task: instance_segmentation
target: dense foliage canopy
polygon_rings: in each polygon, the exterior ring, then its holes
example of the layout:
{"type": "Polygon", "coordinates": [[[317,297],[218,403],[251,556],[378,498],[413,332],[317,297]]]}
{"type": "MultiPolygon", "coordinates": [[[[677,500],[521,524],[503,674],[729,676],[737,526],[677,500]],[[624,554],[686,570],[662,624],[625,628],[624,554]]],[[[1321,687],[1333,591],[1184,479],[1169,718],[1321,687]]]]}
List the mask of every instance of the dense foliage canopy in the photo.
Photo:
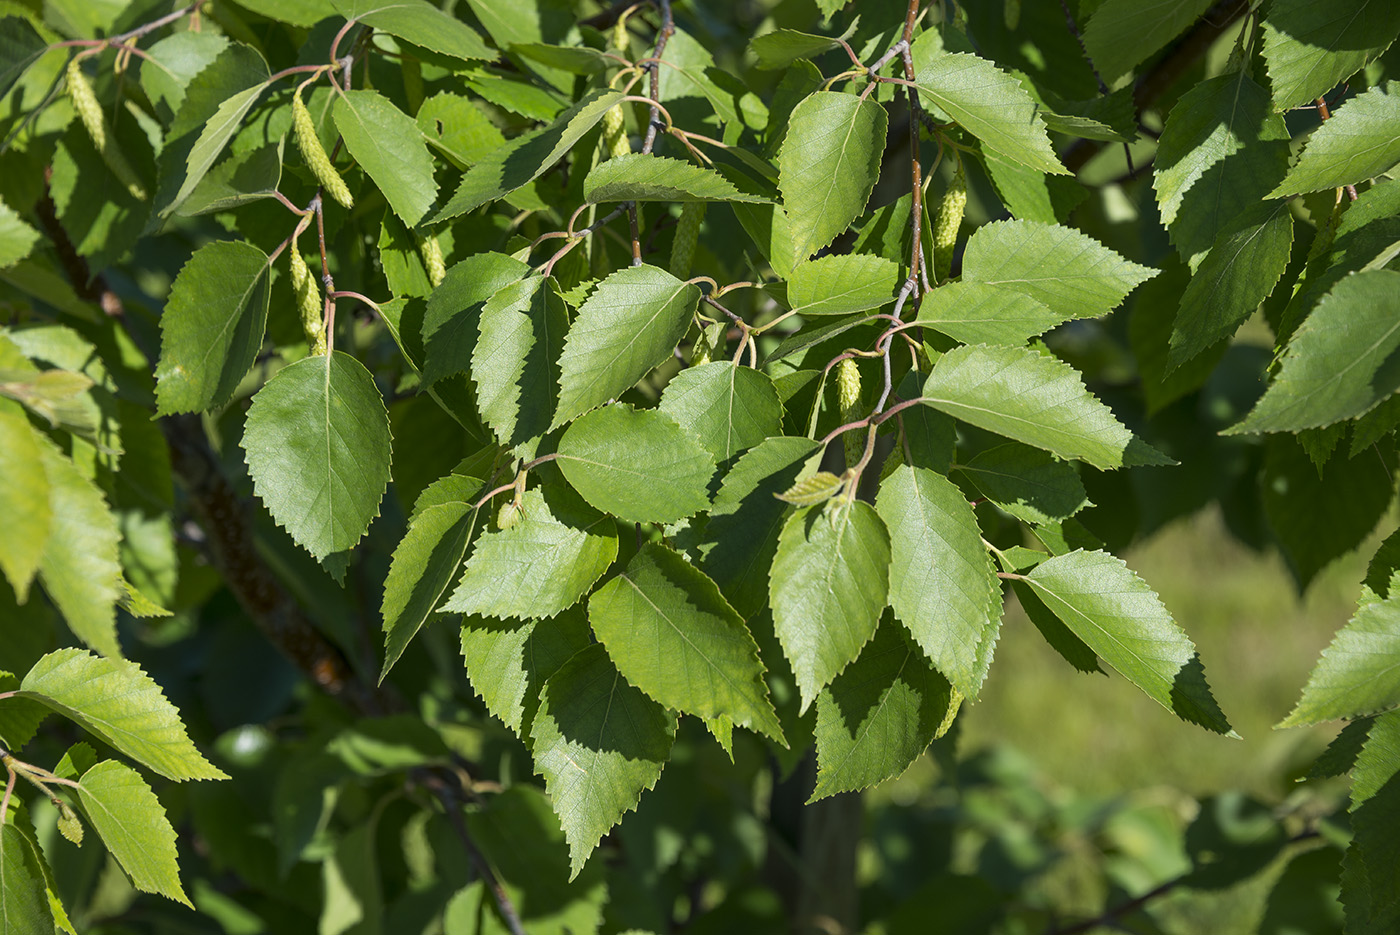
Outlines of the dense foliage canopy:
{"type": "Polygon", "coordinates": [[[1184,931],[1197,895],[1273,879],[1260,929],[1382,935],[1400,922],[1400,537],[1374,552],[1357,605],[1278,726],[1347,722],[1295,793],[1271,803],[1226,791],[1162,826],[1124,803],[1056,799],[1010,762],[958,750],[959,716],[993,679],[1005,609],[1017,604],[1078,679],[1110,672],[1226,745],[1235,732],[1206,680],[1231,677],[1117,552],[1172,520],[1209,507],[1250,548],[1281,550],[1300,590],[1375,531],[1393,504],[1400,383],[1400,86],[1393,80],[1400,5],[1386,0],[942,0],[789,0],[735,4],[556,0],[0,0],[0,744],[9,781],[0,810],[0,928],[7,932],[555,933],[795,931],[984,932],[1184,931]],[[923,798],[879,797],[879,785],[929,761],[923,798]],[[1324,780],[1350,772],[1349,801],[1324,780]]]}

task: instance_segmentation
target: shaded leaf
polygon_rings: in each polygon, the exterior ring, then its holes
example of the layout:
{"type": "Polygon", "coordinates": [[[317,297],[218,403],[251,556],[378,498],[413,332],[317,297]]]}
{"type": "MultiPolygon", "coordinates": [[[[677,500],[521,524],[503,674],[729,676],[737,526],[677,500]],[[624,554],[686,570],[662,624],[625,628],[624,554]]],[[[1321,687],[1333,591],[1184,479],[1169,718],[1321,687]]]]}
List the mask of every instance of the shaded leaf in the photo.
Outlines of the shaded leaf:
{"type": "Polygon", "coordinates": [[[443,281],[429,296],[423,320],[423,378],[429,384],[469,368],[478,337],[481,309],[497,291],[529,274],[528,265],[511,257],[492,252],[473,254],[451,267],[443,281]]]}
{"type": "Polygon", "coordinates": [[[1338,0],[1322,5],[1302,0],[1272,0],[1263,22],[1263,54],[1273,90],[1273,104],[1279,112],[1308,103],[1332,90],[1339,82],[1354,74],[1388,47],[1400,32],[1400,6],[1381,0],[1338,0]]]}
{"type": "Polygon", "coordinates": [[[626,812],[635,809],[642,792],[654,786],[668,757],[675,734],[675,717],[623,680],[608,658],[602,644],[593,644],[577,653],[546,682],[530,732],[532,752],[566,836],[571,854],[571,878],[576,877],[601,838],[626,812]]]}
{"type": "Polygon", "coordinates": [[[482,306],[478,323],[480,335],[472,355],[472,377],[477,387],[477,406],[484,422],[492,428],[503,445],[513,448],[520,457],[533,458],[539,438],[549,429],[554,407],[552,388],[558,384],[560,373],[558,363],[568,325],[568,314],[554,282],[538,275],[503,286],[482,306]]]}
{"type": "Polygon", "coordinates": [[[959,468],[984,496],[1015,517],[1031,524],[1042,524],[1067,518],[1090,505],[1082,481],[1073,465],[1057,460],[1047,453],[1024,445],[1012,443],[993,447],[980,452],[959,468]]]}
{"type": "Polygon", "coordinates": [[[52,493],[38,435],[19,404],[9,399],[0,399],[0,516],[5,516],[5,534],[0,537],[0,567],[20,602],[26,601],[30,583],[40,567],[53,523],[52,493]]]}
{"type": "Polygon", "coordinates": [[[593,643],[583,605],[579,604],[565,610],[555,617],[523,623],[492,621],[475,617],[468,617],[461,630],[461,644],[467,673],[473,688],[491,713],[523,739],[528,739],[531,720],[537,707],[542,685],[572,656],[593,643]]]}
{"type": "Polygon", "coordinates": [[[40,238],[39,233],[22,220],[18,214],[4,202],[0,200],[0,270],[12,266],[29,255],[33,248],[40,238]]]}
{"type": "Polygon", "coordinates": [[[33,699],[72,720],[118,750],[172,780],[229,778],[221,771],[207,762],[190,741],[176,709],[165,697],[159,686],[134,663],[95,656],[81,649],[67,648],[52,652],[40,659],[23,679],[19,696],[33,699]]]}
{"type": "Polygon", "coordinates": [[[624,404],[614,404],[578,419],[559,440],[556,459],[565,478],[592,506],[631,522],[671,523],[705,509],[708,504],[707,484],[715,469],[714,457],[666,413],[655,410],[636,410],[624,404]]]}
{"type": "Polygon", "coordinates": [[[1193,22],[1211,6],[1212,0],[1105,0],[1096,10],[1084,28],[1083,41],[1088,54],[1097,67],[1104,81],[1112,83],[1164,46],[1193,22]]]}
{"type": "Polygon", "coordinates": [[[0,828],[0,919],[9,935],[54,935],[55,923],[46,892],[47,883],[39,852],[11,820],[0,828]]]}
{"type": "Polygon", "coordinates": [[[246,419],[242,444],[256,493],[279,525],[318,560],[354,547],[376,515],[390,475],[391,442],[387,411],[371,375],[357,359],[337,350],[334,354],[306,357],[280,370],[254,397],[246,419]]]}

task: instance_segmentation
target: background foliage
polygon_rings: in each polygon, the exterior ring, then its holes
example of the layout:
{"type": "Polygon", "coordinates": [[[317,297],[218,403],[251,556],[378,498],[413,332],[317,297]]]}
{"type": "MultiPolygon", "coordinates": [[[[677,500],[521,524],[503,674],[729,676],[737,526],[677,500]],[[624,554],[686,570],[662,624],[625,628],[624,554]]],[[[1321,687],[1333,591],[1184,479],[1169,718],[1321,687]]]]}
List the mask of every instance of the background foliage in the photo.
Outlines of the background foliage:
{"type": "Polygon", "coordinates": [[[7,932],[910,932],[1392,932],[1400,921],[1400,613],[1392,520],[1400,331],[1400,93],[1391,77],[1400,8],[1378,0],[874,2],[601,5],[570,0],[209,0],[3,0],[0,25],[0,743],[9,780],[0,812],[0,916],[7,932]]]}

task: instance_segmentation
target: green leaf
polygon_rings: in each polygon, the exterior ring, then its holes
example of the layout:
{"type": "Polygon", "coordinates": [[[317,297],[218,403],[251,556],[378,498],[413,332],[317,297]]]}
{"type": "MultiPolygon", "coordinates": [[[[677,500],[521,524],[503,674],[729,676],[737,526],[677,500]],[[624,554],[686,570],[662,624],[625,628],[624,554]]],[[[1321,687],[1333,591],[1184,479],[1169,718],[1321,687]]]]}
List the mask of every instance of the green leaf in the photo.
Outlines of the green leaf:
{"type": "Polygon", "coordinates": [[[870,505],[858,501],[843,507],[810,507],[794,512],[784,524],[770,572],[770,600],[777,637],[792,667],[801,696],[801,710],[805,712],[820,691],[855,659],[874,633],[888,599],[891,552],[890,537],[883,521],[870,505]]]}
{"type": "Polygon", "coordinates": [[[683,282],[661,269],[646,264],[617,270],[600,282],[579,310],[566,339],[565,349],[560,358],[560,397],[551,428],[558,428],[581,414],[621,395],[654,367],[671,357],[674,349],[687,330],[701,294],[698,286],[683,282]]]}
{"type": "Polygon", "coordinates": [[[239,6],[274,20],[305,28],[313,26],[336,13],[336,8],[332,0],[245,0],[240,0],[239,6]]]}
{"type": "Polygon", "coordinates": [[[1400,162],[1400,83],[1389,81],[1347,101],[1326,121],[1312,133],[1299,160],[1268,197],[1288,196],[1358,183],[1382,174],[1400,162]]]}
{"type": "Polygon", "coordinates": [[[505,138],[477,104],[471,98],[446,92],[439,92],[423,102],[416,115],[416,123],[429,144],[440,151],[456,168],[465,169],[483,160],[505,144],[505,138]]]}
{"type": "Polygon", "coordinates": [[[139,71],[140,84],[162,121],[170,121],[179,111],[184,102],[186,89],[196,75],[215,61],[230,44],[228,37],[210,32],[185,31],[166,36],[149,47],[140,62],[139,71]]]}
{"type": "Polygon", "coordinates": [[[1138,285],[1155,275],[1157,271],[1131,262],[1078,231],[1066,227],[1012,219],[983,225],[969,238],[963,259],[962,274],[963,282],[978,282],[1020,292],[1038,301],[1065,320],[1098,316],[1116,307],[1138,285]]]}
{"type": "Polygon", "coordinates": [[[717,201],[767,203],[770,199],[740,191],[734,184],[717,172],[675,159],[640,153],[616,156],[595,166],[584,181],[584,199],[591,203],[619,201],[661,201],[682,203],[717,201]]]}
{"type": "Polygon", "coordinates": [[[1218,733],[1234,734],[1209,691],[1194,646],[1151,589],[1119,559],[1105,552],[1076,550],[1041,563],[1022,579],[1056,616],[1094,652],[1153,699],[1183,719],[1218,733]]]}
{"type": "Polygon", "coordinates": [[[374,90],[350,90],[336,96],[333,111],[335,124],[351,155],[381,191],[395,213],[411,228],[422,220],[438,195],[433,173],[433,162],[422,134],[414,120],[374,90]]]}
{"type": "Polygon", "coordinates": [[[635,809],[642,792],[654,786],[670,754],[676,726],[674,717],[636,688],[625,682],[608,658],[602,644],[594,644],[578,652],[546,682],[530,732],[536,771],[545,777],[546,786],[568,842],[571,856],[571,878],[576,878],[600,839],[626,812],[635,809]]]}
{"type": "Polygon", "coordinates": [[[469,369],[479,333],[481,311],[487,301],[498,291],[526,276],[530,270],[527,264],[503,254],[488,252],[469,256],[449,269],[443,281],[429,296],[423,322],[423,378],[428,384],[469,369]]]}
{"type": "Polygon", "coordinates": [[[1099,5],[1084,29],[1083,41],[1087,51],[1105,81],[1112,83],[1163,47],[1211,7],[1212,0],[1107,0],[1099,5]]]}
{"type": "Polygon", "coordinates": [[[975,282],[948,282],[924,295],[916,320],[964,343],[1020,345],[1062,323],[1065,317],[1052,311],[1033,296],[1012,289],[975,282]]]}
{"type": "Polygon", "coordinates": [[[65,648],[48,654],[38,661],[23,679],[19,695],[43,704],[75,722],[105,742],[163,776],[175,780],[228,778],[222,771],[208,763],[190,741],[176,709],[166,698],[158,685],[134,663],[95,656],[81,649],[65,648]]]}
{"type": "Polygon", "coordinates": [[[807,97],[794,108],[777,162],[779,169],[778,185],[793,239],[792,255],[800,262],[827,245],[864,211],[877,177],[886,137],[887,117],[883,107],[875,102],[847,94],[819,91],[807,97]]]}
{"type": "Polygon", "coordinates": [[[1177,317],[1173,327],[1168,358],[1169,369],[1195,357],[1235,331],[1271,293],[1287,267],[1293,240],[1292,215],[1283,201],[1247,212],[1236,230],[1217,243],[1201,261],[1182,296],[1177,317]]]}
{"type": "Polygon", "coordinates": [[[42,858],[23,833],[11,822],[0,827],[0,924],[8,935],[53,935],[55,928],[54,918],[49,905],[46,876],[41,862],[42,858]]]}
{"type": "Polygon", "coordinates": [[[121,657],[115,623],[115,603],[120,595],[119,584],[121,570],[118,561],[119,527],[102,494],[50,440],[36,434],[49,494],[48,505],[52,520],[38,568],[39,580],[75,636],[105,656],[121,657]]]}
{"type": "Polygon", "coordinates": [[[1382,519],[1393,497],[1395,456],[1390,443],[1385,441],[1353,458],[1332,458],[1320,475],[1303,448],[1289,435],[1273,435],[1266,442],[1264,463],[1259,478],[1265,516],[1279,541],[1300,588],[1305,588],[1322,568],[1336,558],[1359,546],[1382,519]]]}
{"type": "Polygon", "coordinates": [[[815,735],[818,770],[816,785],[808,803],[843,792],[859,791],[901,774],[947,726],[959,702],[951,685],[907,641],[897,627],[888,622],[882,626],[857,659],[818,696],[815,735]]]}
{"type": "Polygon", "coordinates": [[[1374,714],[1400,706],[1400,597],[1366,604],[1340,629],[1315,666],[1295,708],[1278,726],[1283,727],[1307,726],[1331,720],[1350,719],[1374,714]]]}
{"type": "Polygon", "coordinates": [[[991,149],[1011,160],[1034,170],[1053,175],[1070,174],[1060,162],[1050,143],[1040,106],[1015,78],[985,59],[968,52],[947,52],[937,49],[937,32],[928,32],[914,42],[915,81],[922,101],[931,104],[991,149]]]}
{"type": "Polygon", "coordinates": [[[982,495],[1018,519],[1037,525],[1063,520],[1091,505],[1077,471],[1073,465],[1056,459],[1048,453],[1018,443],[1008,443],[984,450],[959,467],[982,495]]]}
{"type": "Polygon", "coordinates": [[[26,18],[11,15],[0,18],[0,70],[0,97],[8,98],[12,89],[28,68],[48,50],[48,44],[33,25],[26,18]]]}
{"type": "Polygon", "coordinates": [[[526,491],[523,501],[524,516],[513,528],[493,530],[482,535],[465,567],[459,584],[441,610],[502,618],[536,619],[553,617],[580,599],[616,559],[618,545],[614,521],[588,507],[569,489],[557,485],[526,491]]]}
{"type": "Polygon", "coordinates": [[[876,308],[893,303],[899,284],[899,265],[889,260],[869,254],[845,254],[827,256],[799,263],[788,277],[787,298],[791,311],[805,316],[844,315],[876,308]]]}
{"type": "Polygon", "coordinates": [[[620,573],[597,591],[589,600],[589,622],[623,677],[665,707],[709,719],[725,716],[736,725],[757,731],[786,746],[780,724],[770,701],[756,642],[739,616],[708,577],[671,549],[659,544],[646,544],[620,573]]]}
{"type": "Polygon", "coordinates": [[[1400,389],[1400,377],[1391,358],[1400,345],[1400,273],[1388,270],[1373,270],[1350,275],[1337,284],[1292,336],[1285,350],[1281,368],[1268,390],[1242,422],[1225,430],[1225,434],[1295,431],[1334,423],[1366,413],[1400,389]]]}
{"type": "Polygon", "coordinates": [[[220,241],[204,245],[194,253],[177,275],[161,319],[161,356],[155,372],[158,414],[198,412],[222,406],[229,400],[256,359],[263,342],[270,299],[270,263],[267,255],[254,245],[241,241],[220,241]]]}
{"type": "Polygon", "coordinates": [[[974,345],[957,347],[938,360],[924,385],[923,401],[934,408],[979,427],[1050,452],[1062,458],[1082,460],[1103,470],[1142,464],[1157,465],[1174,463],[1140,440],[1117,421],[1110,409],[1084,389],[1079,372],[1068,364],[1030,349],[974,345]]]}
{"type": "MultiPolygon", "coordinates": [[[[44,706],[24,698],[9,698],[0,700],[0,745],[13,752],[22,748],[33,738],[40,724],[49,712],[44,706]]],[[[0,692],[9,692],[19,689],[20,680],[11,672],[0,670],[0,692]]]]}
{"type": "Polygon", "coordinates": [[[318,935],[379,935],[384,909],[379,859],[375,841],[376,824],[379,813],[376,809],[367,821],[356,825],[340,836],[321,864],[322,889],[324,893],[318,927],[318,935]]]}
{"type": "Polygon", "coordinates": [[[0,270],[12,266],[29,255],[40,238],[39,233],[23,221],[15,211],[0,200],[0,270]]]}
{"type": "Polygon", "coordinates": [[[5,517],[5,534],[0,537],[0,567],[20,602],[26,601],[30,583],[40,567],[53,523],[52,494],[38,435],[19,404],[9,399],[0,399],[0,515],[5,517]]]}
{"type": "Polygon", "coordinates": [[[384,585],[382,615],[386,646],[384,662],[380,677],[381,682],[437,605],[447,588],[456,577],[466,550],[479,528],[480,511],[463,502],[449,502],[427,508],[414,517],[405,536],[396,549],[384,585]]]}
{"type": "Polygon", "coordinates": [[[281,182],[284,140],[280,138],[277,142],[234,154],[212,169],[176,211],[179,216],[190,217],[225,211],[275,196],[281,182]]]}
{"type": "Polygon", "coordinates": [[[245,422],[243,445],[256,492],[277,523],[318,560],[355,546],[377,514],[390,474],[390,435],[387,411],[371,375],[357,359],[338,351],[331,355],[314,355],[281,369],[254,397],[245,422]]]}
{"type": "MultiPolygon", "coordinates": [[[[165,199],[166,186],[164,177],[157,200],[159,217],[167,218],[183,205],[213,166],[229,142],[241,128],[245,118],[267,86],[264,82],[237,92],[223,101],[209,118],[188,152],[183,168],[183,176],[174,195],[165,199]]],[[[182,110],[191,109],[192,100],[187,98],[186,105],[182,110]]],[[[171,137],[176,133],[172,126],[171,137]]],[[[173,154],[179,150],[169,149],[173,154]]]]}
{"type": "Polygon", "coordinates": [[[523,739],[528,739],[531,724],[543,684],[573,655],[593,643],[583,605],[579,603],[553,618],[520,623],[492,621],[474,617],[468,617],[461,630],[461,644],[467,673],[473,688],[491,713],[523,739]]]}
{"type": "Polygon", "coordinates": [[[1354,833],[1343,861],[1341,880],[1341,900],[1345,906],[1346,932],[1384,935],[1400,924],[1400,851],[1394,829],[1400,820],[1400,778],[1395,770],[1400,758],[1400,716],[1388,714],[1376,719],[1354,771],[1350,824],[1354,833]]]}
{"type": "Polygon", "coordinates": [[[746,620],[754,617],[766,604],[768,597],[768,572],[789,507],[774,496],[788,489],[821,450],[817,442],[804,438],[778,436],[769,438],[742,455],[724,477],[709,514],[702,541],[708,546],[702,566],[733,606],[746,620]]]}
{"type": "Polygon", "coordinates": [[[968,698],[976,699],[991,662],[1001,617],[1001,591],[972,508],[960,490],[945,477],[925,468],[902,465],[881,483],[875,507],[888,528],[890,541],[889,600],[895,615],[933,665],[968,698]]]}
{"type": "Polygon", "coordinates": [[[780,28],[749,40],[748,49],[757,59],[756,67],[761,70],[772,70],[786,67],[799,59],[812,59],[839,46],[839,42],[830,37],[810,34],[791,29],[780,28]]]}
{"type": "Polygon", "coordinates": [[[573,147],[623,95],[619,91],[596,89],[587,94],[577,103],[560,114],[549,127],[517,137],[469,169],[452,197],[430,220],[435,223],[457,217],[520,188],[535,179],[573,147]]]}
{"type": "Polygon", "coordinates": [[[716,468],[713,456],[701,446],[697,438],[680,427],[671,416],[657,410],[635,410],[626,404],[614,404],[578,419],[559,440],[556,459],[565,478],[594,507],[631,522],[671,523],[705,509],[708,504],[707,485],[716,468]]]}
{"type": "Polygon", "coordinates": [[[686,431],[695,436],[717,462],[722,462],[770,437],[782,434],[783,408],[771,379],[761,371],[735,365],[726,361],[717,361],[683,370],[666,385],[658,408],[677,422],[686,431]]]}
{"type": "Polygon", "coordinates": [[[83,774],[78,791],[89,821],[101,837],[108,850],[126,872],[137,890],[158,894],[193,908],[182,888],[178,873],[175,833],[160,802],[147,784],[136,771],[116,761],[109,760],[98,763],[83,774]]]}
{"type": "Polygon", "coordinates": [[[348,20],[353,19],[428,50],[461,60],[494,60],[496,55],[473,29],[425,0],[330,0],[333,7],[348,20]]]}
{"type": "Polygon", "coordinates": [[[1154,165],[1153,182],[1162,219],[1180,253],[1194,269],[1208,250],[1226,233],[1239,229],[1239,215],[1252,209],[1287,171],[1290,135],[1282,117],[1272,113],[1268,93],[1242,72],[1213,78],[1196,85],[1180,98],[1167,117],[1154,165]]]}
{"type": "Polygon", "coordinates": [[[1273,102],[1277,110],[1283,111],[1312,102],[1358,71],[1387,48],[1400,32],[1400,7],[1385,0],[1335,0],[1326,4],[1311,3],[1307,0],[1272,0],[1263,23],[1263,54],[1273,90],[1273,102]]]}
{"type": "Polygon", "coordinates": [[[378,243],[378,258],[391,293],[397,297],[428,297],[434,288],[431,283],[416,240],[413,235],[391,210],[385,210],[380,223],[378,243]]]}
{"type": "Polygon", "coordinates": [[[484,422],[492,428],[503,445],[513,448],[519,457],[533,458],[540,437],[549,430],[554,408],[552,388],[558,384],[560,373],[558,362],[569,325],[567,310],[554,281],[539,275],[505,285],[482,306],[479,319],[480,335],[472,355],[472,377],[477,387],[477,406],[484,422]]]}

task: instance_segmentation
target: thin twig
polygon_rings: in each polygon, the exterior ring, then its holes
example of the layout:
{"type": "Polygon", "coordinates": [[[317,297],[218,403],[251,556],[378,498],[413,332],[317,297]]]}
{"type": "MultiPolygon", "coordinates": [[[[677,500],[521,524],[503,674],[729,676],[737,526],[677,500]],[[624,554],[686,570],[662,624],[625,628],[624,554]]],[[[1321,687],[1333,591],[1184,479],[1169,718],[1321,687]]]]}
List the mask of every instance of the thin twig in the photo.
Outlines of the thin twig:
{"type": "Polygon", "coordinates": [[[461,803],[456,791],[440,778],[430,774],[420,781],[438,798],[477,875],[483,882],[490,893],[501,918],[512,935],[526,935],[519,913],[485,857],[476,845],[461,813],[461,803]]]}

